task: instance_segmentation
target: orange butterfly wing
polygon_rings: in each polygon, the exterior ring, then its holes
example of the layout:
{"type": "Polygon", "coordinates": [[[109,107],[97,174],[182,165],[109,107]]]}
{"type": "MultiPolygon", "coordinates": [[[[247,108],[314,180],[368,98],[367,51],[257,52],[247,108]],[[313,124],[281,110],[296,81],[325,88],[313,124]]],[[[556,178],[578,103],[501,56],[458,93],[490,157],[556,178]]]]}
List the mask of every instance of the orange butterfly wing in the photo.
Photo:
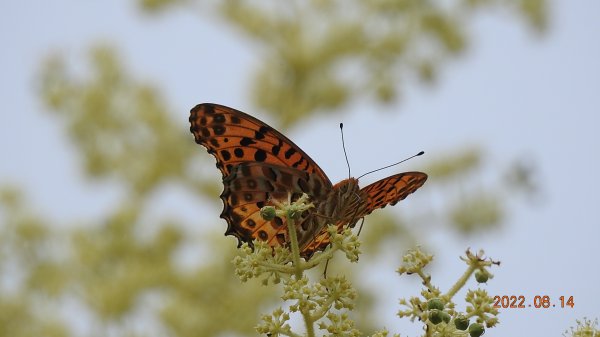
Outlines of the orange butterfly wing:
{"type": "Polygon", "coordinates": [[[413,193],[424,184],[427,179],[427,174],[420,172],[405,172],[399,174],[393,175],[375,182],[361,189],[363,191],[368,195],[367,204],[367,212],[362,216],[370,214],[374,209],[383,208],[389,204],[393,206],[398,202],[406,198],[408,195],[413,193]]]}
{"type": "MultiPolygon", "coordinates": [[[[366,206],[361,213],[354,216],[355,220],[362,218],[377,209],[382,208],[388,205],[394,205],[408,196],[413,193],[423,185],[427,179],[427,174],[420,172],[404,172],[377,181],[361,189],[360,194],[366,206]]],[[[330,241],[328,232],[325,226],[316,236],[303,250],[307,256],[311,256],[314,252],[322,250],[328,245],[330,241]]],[[[340,233],[343,227],[349,225],[354,226],[355,221],[348,222],[340,222],[336,224],[340,233]]]]}
{"type": "MultiPolygon", "coordinates": [[[[190,121],[191,125],[190,129],[197,143],[204,146],[217,160],[216,166],[222,172],[224,189],[221,195],[224,205],[221,215],[229,224],[225,234],[236,236],[240,245],[243,241],[252,244],[252,239],[260,239],[267,242],[272,246],[289,242],[285,219],[276,218],[271,221],[264,220],[260,215],[260,209],[268,203],[270,199],[287,200],[289,192],[298,197],[303,193],[309,194],[312,200],[317,200],[332,189],[332,185],[322,169],[303,151],[289,139],[274,129],[257,119],[238,110],[214,104],[199,104],[191,110],[190,121]]],[[[311,233],[310,223],[305,223],[306,215],[297,222],[305,229],[298,235],[311,233]]]]}
{"type": "Polygon", "coordinates": [[[217,167],[222,173],[224,177],[228,176],[234,166],[243,163],[259,162],[293,168],[313,174],[317,174],[322,180],[331,183],[321,168],[301,149],[285,136],[261,121],[243,112],[227,107],[215,104],[204,103],[198,105],[191,109],[191,114],[189,120],[191,124],[190,130],[194,135],[196,143],[205,146],[210,154],[214,155],[217,160],[217,167]]]}

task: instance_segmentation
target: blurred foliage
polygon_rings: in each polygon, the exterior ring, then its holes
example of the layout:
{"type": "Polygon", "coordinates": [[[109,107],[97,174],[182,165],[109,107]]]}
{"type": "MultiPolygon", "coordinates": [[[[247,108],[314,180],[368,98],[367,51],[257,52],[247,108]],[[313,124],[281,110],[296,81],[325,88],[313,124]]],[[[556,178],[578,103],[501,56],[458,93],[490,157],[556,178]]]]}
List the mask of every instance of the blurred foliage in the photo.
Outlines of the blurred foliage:
{"type": "Polygon", "coordinates": [[[434,82],[443,63],[465,51],[469,41],[468,28],[473,19],[484,11],[506,10],[521,16],[536,32],[543,32],[547,25],[547,4],[545,0],[456,0],[446,1],[390,0],[353,1],[337,0],[279,1],[225,0],[214,4],[196,0],[139,0],[140,8],[152,13],[161,8],[196,4],[205,11],[217,10],[228,23],[236,27],[262,47],[262,65],[257,69],[252,87],[254,100],[257,106],[277,117],[283,126],[288,126],[313,114],[338,111],[355,100],[371,96],[379,103],[394,104],[403,92],[402,88],[415,79],[428,83],[434,82]]]}
{"type": "MultiPolygon", "coordinates": [[[[223,253],[216,258],[199,262],[195,268],[181,269],[173,261],[175,251],[186,240],[180,224],[166,222],[159,225],[160,229],[152,238],[143,240],[135,232],[146,225],[138,222],[140,207],[125,203],[114,213],[99,223],[67,231],[52,230],[56,226],[31,215],[18,191],[6,187],[0,193],[1,219],[2,224],[0,270],[4,286],[0,298],[0,336],[79,336],[68,329],[70,319],[67,315],[64,301],[76,300],[81,308],[76,314],[76,320],[92,315],[87,324],[100,327],[100,331],[86,331],[81,335],[102,336],[109,330],[120,336],[152,336],[161,335],[196,336],[202,330],[208,336],[218,336],[225,331],[241,334],[249,333],[258,320],[260,311],[274,296],[256,282],[240,287],[239,281],[233,277],[234,273],[231,263],[235,249],[210,248],[223,253]],[[152,317],[145,319],[161,323],[164,334],[149,330],[136,333],[132,324],[140,314],[151,309],[152,317]]],[[[199,245],[197,240],[187,244],[199,245]]],[[[201,243],[211,246],[209,241],[201,243]]]]}
{"type": "Polygon", "coordinates": [[[78,148],[78,153],[84,157],[84,163],[87,173],[93,177],[109,176],[118,178],[120,183],[141,194],[147,193],[166,179],[182,179],[185,173],[185,166],[192,154],[193,148],[185,134],[169,116],[157,90],[141,83],[136,83],[127,77],[112,51],[106,47],[100,47],[92,50],[90,57],[92,73],[87,81],[72,77],[65,68],[64,60],[57,56],[49,58],[45,63],[41,81],[43,95],[46,105],[62,117],[73,142],[78,148]],[[131,160],[134,153],[136,160],[131,160]]]}
{"type": "Polygon", "coordinates": [[[48,299],[55,296],[62,289],[69,278],[69,270],[62,267],[57,247],[58,241],[48,225],[42,218],[33,214],[26,204],[27,202],[16,187],[0,187],[0,328],[0,336],[47,336],[56,337],[69,336],[66,324],[60,320],[48,299]]]}
{"type": "MultiPolygon", "coordinates": [[[[39,215],[16,187],[0,186],[0,336],[209,336],[252,335],[260,313],[272,306],[275,295],[256,284],[239,284],[230,262],[235,251],[232,241],[190,234],[189,227],[213,228],[221,237],[226,224],[219,218],[208,224],[189,224],[182,220],[147,219],[152,195],[165,183],[181,186],[212,206],[219,183],[200,174],[197,167],[214,169],[214,161],[194,144],[182,121],[176,121],[159,89],[131,77],[112,48],[98,47],[91,49],[89,73],[74,73],[63,56],[57,54],[44,61],[39,80],[40,95],[45,105],[62,122],[87,176],[99,183],[115,184],[123,190],[113,209],[102,216],[73,224],[54,224],[50,214],[39,215]],[[187,247],[207,247],[211,256],[183,269],[177,262],[178,253],[187,247]]],[[[397,0],[349,1],[317,0],[293,2],[232,0],[211,3],[191,0],[138,0],[139,5],[148,12],[161,13],[174,6],[212,12],[260,44],[262,57],[252,87],[256,105],[279,118],[281,125],[288,126],[311,115],[335,111],[352,102],[371,97],[382,103],[394,103],[411,79],[433,82],[443,63],[465,51],[469,43],[469,24],[478,14],[498,9],[517,14],[539,32],[546,26],[546,2],[541,0],[477,0],[433,1],[397,0]]],[[[427,228],[441,223],[467,233],[498,225],[505,217],[504,196],[511,187],[528,193],[537,189],[530,164],[518,160],[489,181],[483,178],[484,149],[457,150],[423,168],[431,177],[428,186],[415,200],[430,199],[432,207],[402,218],[383,213],[365,221],[374,223],[363,230],[364,248],[374,252],[386,242],[394,244],[394,253],[399,256],[399,241],[420,237],[411,228],[427,228]],[[442,196],[454,204],[435,202],[442,196]]],[[[369,309],[377,305],[372,293],[365,293],[359,306],[361,330],[368,331],[377,324],[369,309]]]]}

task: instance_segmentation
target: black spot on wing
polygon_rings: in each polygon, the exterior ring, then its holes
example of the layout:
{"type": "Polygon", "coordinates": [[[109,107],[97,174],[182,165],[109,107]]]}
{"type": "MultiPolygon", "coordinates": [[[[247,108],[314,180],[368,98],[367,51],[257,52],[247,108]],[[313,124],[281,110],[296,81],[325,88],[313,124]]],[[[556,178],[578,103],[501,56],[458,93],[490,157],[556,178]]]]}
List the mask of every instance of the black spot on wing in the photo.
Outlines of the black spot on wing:
{"type": "Polygon", "coordinates": [[[248,137],[243,137],[240,141],[240,145],[244,146],[248,146],[256,143],[255,141],[248,137]]]}
{"type": "Polygon", "coordinates": [[[242,158],[244,155],[244,151],[240,148],[235,148],[234,151],[234,155],[238,158],[242,158]]]}
{"type": "Polygon", "coordinates": [[[259,130],[260,131],[255,131],[255,139],[260,140],[265,138],[265,134],[263,133],[259,130]]]}
{"type": "Polygon", "coordinates": [[[226,129],[224,126],[220,125],[216,125],[214,126],[213,127],[213,131],[215,135],[223,135],[225,133],[226,129]]]}
{"type": "Polygon", "coordinates": [[[221,155],[225,161],[229,161],[231,158],[231,153],[230,155],[229,151],[225,150],[221,150],[220,153],[221,155]]]}
{"type": "Polygon", "coordinates": [[[258,132],[262,133],[260,134],[265,134],[271,131],[272,129],[268,126],[264,125],[260,127],[258,132]]]}
{"type": "Polygon", "coordinates": [[[297,183],[300,188],[304,193],[308,193],[309,191],[309,186],[307,181],[301,178],[298,178],[297,181],[297,183]]]}
{"type": "Polygon", "coordinates": [[[254,159],[259,162],[263,162],[266,160],[267,156],[266,152],[264,150],[260,149],[259,149],[255,152],[254,157],[254,159]]]}
{"type": "Polygon", "coordinates": [[[287,150],[284,155],[286,159],[289,159],[292,155],[296,153],[296,150],[293,148],[291,148],[287,150]]]}
{"type": "MultiPolygon", "coordinates": [[[[300,159],[294,163],[293,162],[292,167],[297,168],[299,168],[300,165],[301,164],[304,162],[304,157],[300,157],[300,159]]],[[[300,168],[302,170],[306,168],[307,167],[302,167],[304,168],[300,168]]],[[[307,162],[305,166],[308,166],[308,164],[307,162]]]]}
{"type": "Polygon", "coordinates": [[[213,116],[213,121],[220,124],[225,123],[226,120],[224,115],[220,113],[218,113],[213,116]]]}
{"type": "Polygon", "coordinates": [[[277,156],[279,153],[281,149],[281,147],[277,145],[275,145],[273,146],[271,151],[273,155],[277,156]]]}
{"type": "Polygon", "coordinates": [[[214,108],[215,107],[209,104],[203,104],[196,107],[202,107],[207,115],[211,115],[215,113],[214,108]]]}

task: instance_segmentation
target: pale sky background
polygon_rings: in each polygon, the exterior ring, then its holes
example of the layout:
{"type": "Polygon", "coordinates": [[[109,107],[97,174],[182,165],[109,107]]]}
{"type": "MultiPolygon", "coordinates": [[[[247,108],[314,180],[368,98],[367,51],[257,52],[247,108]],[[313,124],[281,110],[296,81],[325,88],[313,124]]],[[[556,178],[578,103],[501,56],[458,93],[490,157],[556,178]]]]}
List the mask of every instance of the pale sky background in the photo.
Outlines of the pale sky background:
{"type": "MultiPolygon", "coordinates": [[[[486,288],[493,295],[523,295],[532,300],[535,295],[574,296],[574,309],[503,309],[499,328],[489,330],[485,336],[559,336],[580,317],[600,317],[600,274],[599,267],[600,221],[598,192],[600,188],[600,1],[588,0],[555,0],[551,2],[550,30],[539,39],[513,16],[496,13],[476,19],[470,31],[474,37],[468,53],[444,67],[437,86],[429,89],[415,85],[408,89],[402,104],[384,112],[366,111],[379,108],[363,104],[347,114],[310,119],[286,134],[318,162],[334,182],[344,178],[347,172],[339,146],[338,122],[343,121],[353,172],[358,173],[388,164],[371,147],[380,142],[398,143],[398,159],[425,149],[427,158],[414,159],[397,170],[412,170],[458,146],[480,144],[490,152],[486,164],[492,169],[505,166],[510,159],[530,157],[539,170],[543,195],[539,202],[531,204],[518,197],[511,205],[512,214],[503,230],[466,239],[442,230],[429,238],[432,247],[438,247],[436,265],[458,267],[434,269],[434,280],[447,285],[463,270],[457,257],[468,247],[485,248],[488,255],[501,260],[503,266],[494,270],[496,277],[486,288]]],[[[78,70],[85,69],[88,48],[103,40],[116,46],[127,67],[139,78],[159,85],[182,126],[187,127],[188,109],[200,102],[220,103],[263,117],[255,111],[247,96],[250,72],[259,59],[258,50],[238,33],[208,16],[176,10],[156,17],[140,15],[131,1],[0,1],[0,102],[0,184],[11,183],[24,187],[37,210],[59,223],[97,215],[110,208],[118,192],[106,185],[84,182],[73,147],[62,131],[59,122],[43,111],[34,85],[41,59],[53,51],[65,52],[78,70]]],[[[392,269],[367,281],[386,290],[387,305],[380,310],[388,329],[406,332],[411,323],[396,319],[397,298],[418,292],[416,282],[402,283],[392,269]]],[[[179,199],[168,200],[161,207],[192,216],[198,215],[197,204],[179,199]]],[[[429,193],[407,200],[404,209],[428,202],[429,193]]],[[[394,172],[387,171],[371,178],[366,183],[394,172]]]]}

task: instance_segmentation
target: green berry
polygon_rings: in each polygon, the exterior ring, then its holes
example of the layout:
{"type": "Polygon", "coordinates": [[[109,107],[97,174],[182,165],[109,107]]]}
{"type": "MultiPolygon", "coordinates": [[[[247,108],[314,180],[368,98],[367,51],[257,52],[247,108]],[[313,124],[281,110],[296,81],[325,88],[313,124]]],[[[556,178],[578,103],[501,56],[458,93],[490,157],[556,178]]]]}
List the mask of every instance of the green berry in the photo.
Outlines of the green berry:
{"type": "Polygon", "coordinates": [[[276,212],[274,207],[272,206],[266,206],[262,208],[261,207],[260,213],[261,217],[265,220],[270,221],[274,219],[276,215],[276,212]]]}
{"type": "Polygon", "coordinates": [[[488,281],[489,277],[489,276],[487,273],[478,271],[476,272],[475,273],[475,278],[478,283],[485,283],[488,281]]]}
{"type": "Polygon", "coordinates": [[[429,321],[435,325],[439,324],[442,320],[442,312],[436,309],[432,310],[431,310],[429,314],[429,321]]]}
{"type": "Polygon", "coordinates": [[[432,310],[436,309],[439,310],[443,310],[444,308],[444,303],[438,298],[433,298],[428,301],[428,310],[432,310]]]}
{"type": "Polygon", "coordinates": [[[469,319],[462,315],[455,318],[454,323],[457,329],[459,330],[463,330],[463,331],[467,329],[469,325],[469,319]]]}
{"type": "Polygon", "coordinates": [[[443,311],[441,313],[442,320],[446,323],[449,323],[451,319],[451,316],[447,313],[443,311]]]}
{"type": "Polygon", "coordinates": [[[471,337],[480,337],[485,331],[484,327],[480,324],[476,323],[474,323],[469,326],[469,333],[471,337]]]}

